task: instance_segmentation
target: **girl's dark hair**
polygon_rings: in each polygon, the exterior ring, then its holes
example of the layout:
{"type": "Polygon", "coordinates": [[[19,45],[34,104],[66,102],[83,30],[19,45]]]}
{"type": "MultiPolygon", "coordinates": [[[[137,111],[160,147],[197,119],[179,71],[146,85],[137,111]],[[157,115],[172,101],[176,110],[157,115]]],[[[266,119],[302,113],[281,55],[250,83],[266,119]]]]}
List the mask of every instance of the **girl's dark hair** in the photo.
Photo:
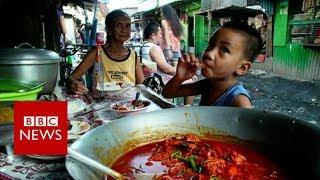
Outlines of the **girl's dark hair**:
{"type": "Polygon", "coordinates": [[[166,5],[160,8],[160,9],[163,15],[164,19],[170,22],[171,26],[171,28],[175,37],[181,37],[183,33],[183,29],[181,23],[180,25],[179,17],[176,12],[175,9],[173,9],[171,5],[166,5]]]}
{"type": "Polygon", "coordinates": [[[229,28],[243,33],[247,40],[246,47],[244,54],[247,58],[250,58],[250,61],[253,61],[260,52],[263,46],[263,42],[261,36],[259,32],[250,26],[244,23],[239,22],[235,21],[229,21],[222,26],[222,28],[229,28]]]}
{"type": "Polygon", "coordinates": [[[146,25],[146,26],[144,30],[144,40],[149,39],[151,37],[152,33],[157,33],[159,30],[160,24],[156,22],[152,21],[150,22],[146,25]]]}
{"type": "Polygon", "coordinates": [[[128,17],[130,19],[129,15],[125,12],[121,10],[115,10],[107,14],[107,15],[105,19],[105,27],[107,34],[107,40],[110,40],[111,38],[109,34],[108,35],[108,30],[112,30],[113,29],[115,24],[119,17],[128,17]]]}

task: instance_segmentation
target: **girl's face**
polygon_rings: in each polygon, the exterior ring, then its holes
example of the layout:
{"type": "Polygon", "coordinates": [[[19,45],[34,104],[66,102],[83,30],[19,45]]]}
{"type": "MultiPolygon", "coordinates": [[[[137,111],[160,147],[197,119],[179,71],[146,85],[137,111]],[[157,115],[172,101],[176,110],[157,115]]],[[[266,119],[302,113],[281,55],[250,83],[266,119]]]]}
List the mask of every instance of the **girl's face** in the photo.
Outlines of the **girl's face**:
{"type": "Polygon", "coordinates": [[[113,40],[122,41],[124,42],[130,38],[131,26],[131,22],[130,18],[125,16],[120,16],[115,22],[113,28],[110,32],[113,40]]]}
{"type": "Polygon", "coordinates": [[[240,66],[242,60],[244,60],[244,53],[246,45],[246,39],[242,35],[242,34],[232,29],[226,28],[222,28],[210,39],[209,44],[204,53],[202,59],[204,64],[204,68],[202,70],[202,75],[207,78],[226,79],[234,74],[236,69],[240,66]]]}

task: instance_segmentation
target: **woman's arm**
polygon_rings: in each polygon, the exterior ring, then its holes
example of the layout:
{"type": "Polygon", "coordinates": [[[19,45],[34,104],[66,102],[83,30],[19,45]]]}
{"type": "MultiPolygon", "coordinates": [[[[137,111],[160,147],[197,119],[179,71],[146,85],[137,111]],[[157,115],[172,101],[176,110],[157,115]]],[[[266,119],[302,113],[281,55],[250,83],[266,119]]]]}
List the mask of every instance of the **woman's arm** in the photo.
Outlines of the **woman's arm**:
{"type": "Polygon", "coordinates": [[[143,73],[142,66],[140,62],[141,61],[136,58],[136,65],[135,74],[136,80],[136,84],[142,84],[145,78],[143,73]]]}
{"type": "Polygon", "coordinates": [[[78,94],[84,94],[84,93],[88,92],[88,90],[84,85],[82,82],[78,81],[79,78],[88,71],[89,68],[94,64],[96,52],[96,48],[93,48],[87,53],[85,57],[82,61],[72,73],[68,79],[67,84],[67,89],[72,92],[78,94]]]}
{"type": "Polygon", "coordinates": [[[167,74],[174,76],[176,73],[176,68],[167,63],[167,62],[161,48],[159,46],[155,45],[150,50],[150,56],[153,61],[157,63],[157,67],[162,71],[167,74]]]}
{"type": "Polygon", "coordinates": [[[170,26],[167,20],[162,20],[161,23],[163,34],[164,41],[165,47],[166,48],[171,48],[172,45],[170,39],[169,35],[170,31],[173,31],[170,28],[170,26]]]}
{"type": "Polygon", "coordinates": [[[170,39],[170,35],[168,34],[172,33],[171,34],[173,33],[167,20],[162,20],[161,23],[162,30],[163,34],[164,44],[163,42],[164,46],[164,51],[163,49],[164,55],[168,61],[169,60],[172,59],[172,44],[170,39]]]}
{"type": "Polygon", "coordinates": [[[95,60],[96,52],[97,51],[96,48],[93,48],[86,54],[84,58],[81,62],[72,73],[70,76],[74,79],[78,79],[79,78],[88,71],[90,67],[94,64],[95,60]]]}

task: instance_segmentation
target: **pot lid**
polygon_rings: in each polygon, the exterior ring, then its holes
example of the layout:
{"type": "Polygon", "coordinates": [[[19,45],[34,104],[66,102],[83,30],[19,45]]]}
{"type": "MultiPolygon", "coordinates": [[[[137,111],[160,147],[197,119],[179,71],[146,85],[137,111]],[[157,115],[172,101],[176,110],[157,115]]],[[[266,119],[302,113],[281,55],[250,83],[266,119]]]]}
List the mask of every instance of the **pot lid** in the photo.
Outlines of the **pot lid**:
{"type": "Polygon", "coordinates": [[[2,48],[4,49],[0,49],[0,64],[41,64],[56,63],[60,61],[60,57],[59,56],[56,52],[48,50],[43,49],[31,48],[2,48]]]}

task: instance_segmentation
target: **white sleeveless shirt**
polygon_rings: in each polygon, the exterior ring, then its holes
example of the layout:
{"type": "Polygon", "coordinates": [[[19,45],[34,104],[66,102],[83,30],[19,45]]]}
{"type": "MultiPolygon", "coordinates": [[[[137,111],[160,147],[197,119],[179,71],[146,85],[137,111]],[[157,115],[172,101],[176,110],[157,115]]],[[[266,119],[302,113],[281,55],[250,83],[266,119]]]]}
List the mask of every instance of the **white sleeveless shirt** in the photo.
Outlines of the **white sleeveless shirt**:
{"type": "Polygon", "coordinates": [[[140,55],[142,58],[142,63],[143,63],[153,70],[161,76],[164,83],[166,84],[173,76],[167,74],[162,71],[158,68],[154,70],[153,65],[154,66],[158,67],[157,66],[157,64],[151,59],[150,55],[150,51],[153,46],[155,46],[157,45],[151,42],[145,42],[141,48],[140,55]]]}

